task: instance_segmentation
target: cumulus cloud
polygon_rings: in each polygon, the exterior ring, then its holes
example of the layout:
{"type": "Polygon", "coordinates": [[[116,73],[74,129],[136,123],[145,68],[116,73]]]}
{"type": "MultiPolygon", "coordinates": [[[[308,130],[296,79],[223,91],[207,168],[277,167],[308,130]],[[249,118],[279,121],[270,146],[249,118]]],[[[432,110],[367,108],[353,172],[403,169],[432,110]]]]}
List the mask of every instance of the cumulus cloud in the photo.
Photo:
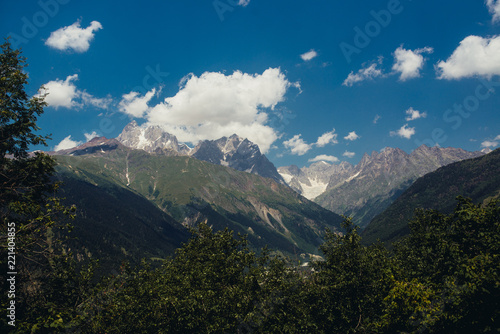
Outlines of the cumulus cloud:
{"type": "Polygon", "coordinates": [[[500,21],[500,1],[498,0],[486,0],[486,4],[490,13],[493,15],[492,20],[493,22],[497,22],[500,21]]]}
{"type": "Polygon", "coordinates": [[[245,7],[246,6],[250,3],[250,0],[239,0],[238,5],[245,7]]]}
{"type": "Polygon", "coordinates": [[[403,138],[410,139],[416,132],[414,127],[408,127],[408,124],[404,124],[399,130],[395,131],[391,131],[390,134],[392,136],[398,136],[403,138]]]}
{"type": "Polygon", "coordinates": [[[374,123],[372,124],[377,124],[378,122],[381,118],[381,116],[377,114],[376,116],[375,114],[375,116],[372,122],[374,123]]]}
{"type": "Polygon", "coordinates": [[[339,161],[339,159],[337,157],[329,155],[319,155],[314,158],[307,160],[310,162],[326,161],[334,163],[339,161]]]}
{"type": "Polygon", "coordinates": [[[309,144],[302,139],[300,134],[296,135],[290,139],[283,142],[284,146],[289,149],[290,149],[292,154],[299,155],[303,155],[313,148],[315,146],[319,147],[323,147],[329,144],[338,144],[337,136],[339,136],[335,133],[335,129],[332,130],[321,135],[318,139],[316,143],[309,144]]]}
{"type": "Polygon", "coordinates": [[[78,74],[73,75],[69,76],[64,80],[57,79],[44,84],[44,89],[43,93],[49,94],[45,98],[45,102],[47,102],[49,106],[56,108],[56,109],[60,107],[71,108],[79,105],[75,100],[79,95],[76,87],[73,81],[78,80],[78,74]]]}
{"type": "Polygon", "coordinates": [[[356,74],[352,71],[344,81],[343,84],[344,86],[351,87],[356,83],[361,82],[367,80],[372,80],[375,78],[383,76],[382,70],[377,68],[378,65],[382,63],[382,58],[381,56],[377,62],[373,63],[369,66],[360,69],[356,74]]]}
{"type": "Polygon", "coordinates": [[[392,68],[392,70],[400,74],[399,81],[405,81],[409,79],[416,78],[420,77],[420,72],[424,65],[424,61],[423,53],[433,53],[433,48],[427,47],[415,50],[406,50],[401,46],[395,50],[394,55],[395,62],[392,68]]]}
{"type": "Polygon", "coordinates": [[[195,143],[201,140],[208,139],[212,140],[225,136],[229,136],[235,133],[257,144],[264,153],[268,151],[273,143],[278,137],[277,131],[267,124],[269,120],[267,111],[274,110],[277,104],[285,100],[285,95],[290,87],[294,87],[300,90],[300,84],[289,82],[279,68],[269,68],[261,74],[249,74],[236,71],[230,75],[218,72],[206,72],[198,77],[192,73],[181,80],[179,90],[175,96],[165,98],[163,102],[151,107],[146,107],[151,92],[142,97],[132,93],[124,98],[121,111],[126,113],[139,115],[143,114],[149,124],[161,125],[170,133],[176,135],[179,141],[195,143]],[[133,109],[129,106],[136,101],[137,105],[133,109]]]}
{"type": "Polygon", "coordinates": [[[421,112],[410,107],[406,112],[406,113],[408,116],[406,118],[407,121],[412,121],[421,118],[426,118],[428,113],[424,112],[421,113],[421,112]]]}
{"type": "Polygon", "coordinates": [[[495,75],[500,75],[500,36],[494,36],[489,38],[485,38],[477,36],[469,36],[462,40],[457,48],[447,60],[439,62],[436,66],[436,70],[438,74],[438,78],[448,80],[479,76],[485,77],[489,79],[495,75]]]}
{"type": "Polygon", "coordinates": [[[141,97],[138,92],[133,91],[129,93],[122,96],[122,99],[118,105],[120,111],[133,117],[138,118],[142,118],[144,115],[150,108],[148,105],[149,102],[156,93],[156,89],[154,88],[143,96],[141,97]]]}
{"type": "Polygon", "coordinates": [[[494,148],[498,146],[499,146],[500,136],[500,135],[498,135],[492,140],[486,140],[481,143],[481,147],[486,148],[494,148]]]}
{"type": "Polygon", "coordinates": [[[352,158],[356,155],[355,154],[354,152],[345,151],[343,154],[343,156],[348,158],[352,158]]]}
{"type": "Polygon", "coordinates": [[[72,148],[76,147],[82,144],[82,142],[80,141],[75,141],[71,139],[71,135],[70,135],[65,138],[58,144],[55,146],[54,151],[58,151],[72,148]]]}
{"type": "Polygon", "coordinates": [[[80,28],[80,21],[78,21],[69,26],[61,28],[51,33],[50,37],[46,40],[45,44],[50,47],[60,50],[66,51],[73,50],[74,52],[81,53],[85,52],[90,48],[90,43],[94,37],[94,33],[100,29],[102,29],[102,25],[96,21],[92,21],[90,25],[86,28],[80,28]]]}
{"type": "Polygon", "coordinates": [[[60,107],[71,109],[72,108],[81,108],[86,105],[90,105],[102,109],[108,109],[113,99],[109,97],[105,98],[97,98],[86,92],[78,89],[74,83],[74,81],[78,80],[78,74],[68,76],[65,80],[56,79],[43,85],[44,88],[36,95],[39,96],[46,94],[45,101],[48,105],[57,109],[60,107]]]}
{"type": "Polygon", "coordinates": [[[485,141],[481,143],[481,147],[486,148],[494,148],[498,146],[500,144],[496,141],[487,141],[489,140],[485,141]]]}
{"type": "Polygon", "coordinates": [[[354,141],[360,138],[356,133],[357,132],[353,131],[351,133],[350,131],[348,135],[344,137],[345,140],[354,141]]]}
{"type": "Polygon", "coordinates": [[[301,156],[307,153],[313,146],[313,144],[308,144],[302,139],[300,134],[299,134],[286,141],[283,142],[283,143],[285,147],[290,149],[292,154],[298,155],[301,156]]]}
{"type": "Polygon", "coordinates": [[[305,53],[300,55],[303,61],[309,61],[318,56],[317,52],[315,50],[311,49],[311,50],[305,53]]]}
{"type": "Polygon", "coordinates": [[[335,129],[332,129],[334,130],[325,133],[319,137],[316,143],[316,146],[321,147],[323,147],[329,144],[336,144],[338,143],[337,136],[339,136],[335,133],[335,129]]]}

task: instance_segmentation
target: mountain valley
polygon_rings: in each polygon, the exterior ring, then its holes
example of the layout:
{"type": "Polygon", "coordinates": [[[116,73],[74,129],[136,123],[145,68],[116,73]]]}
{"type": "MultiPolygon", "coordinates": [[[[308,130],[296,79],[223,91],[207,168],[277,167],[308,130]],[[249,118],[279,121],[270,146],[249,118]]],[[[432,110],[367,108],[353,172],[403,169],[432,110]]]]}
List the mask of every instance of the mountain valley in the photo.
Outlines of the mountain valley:
{"type": "MultiPolygon", "coordinates": [[[[158,154],[151,154],[145,151],[128,148],[114,139],[106,139],[102,137],[68,151],[56,153],[60,173],[65,178],[107,193],[111,189],[121,189],[131,195],[142,197],[159,209],[174,221],[180,226],[189,227],[205,220],[217,230],[228,227],[237,233],[248,234],[249,241],[256,248],[268,245],[274,250],[290,254],[301,255],[305,260],[319,252],[317,248],[322,242],[322,236],[326,228],[340,232],[340,217],[301,196],[287,186],[279,183],[272,179],[199,160],[193,157],[158,154]]],[[[82,205],[83,198],[72,196],[78,206],[82,205]]],[[[122,226],[127,219],[123,216],[117,223],[122,226]]]]}

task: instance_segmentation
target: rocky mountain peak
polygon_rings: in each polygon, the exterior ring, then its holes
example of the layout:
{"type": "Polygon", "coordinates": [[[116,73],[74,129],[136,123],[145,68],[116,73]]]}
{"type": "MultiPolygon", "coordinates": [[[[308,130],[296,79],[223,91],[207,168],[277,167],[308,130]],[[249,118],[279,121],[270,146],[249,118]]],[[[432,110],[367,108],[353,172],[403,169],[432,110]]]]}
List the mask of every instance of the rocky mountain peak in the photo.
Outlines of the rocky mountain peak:
{"type": "Polygon", "coordinates": [[[191,155],[197,159],[229,167],[242,171],[244,171],[273,179],[280,183],[285,184],[285,182],[277,171],[275,166],[261,153],[258,146],[247,139],[244,139],[235,134],[227,138],[226,136],[216,140],[209,140],[201,141],[193,150],[191,155]]]}
{"type": "Polygon", "coordinates": [[[144,150],[150,153],[166,155],[179,155],[192,156],[197,159],[251,173],[271,178],[281,183],[285,184],[275,167],[260,151],[258,146],[247,139],[234,134],[229,137],[223,137],[216,140],[208,140],[200,141],[193,150],[185,144],[179,142],[175,136],[165,131],[161,126],[155,125],[145,125],[139,126],[134,120],[128,124],[116,139],[125,146],[144,150]]]}
{"type": "Polygon", "coordinates": [[[128,147],[145,150],[146,152],[151,153],[170,155],[188,155],[190,150],[188,146],[184,144],[179,144],[177,138],[173,135],[165,131],[162,127],[158,125],[139,126],[135,120],[128,124],[117,138],[122,144],[128,147]]]}

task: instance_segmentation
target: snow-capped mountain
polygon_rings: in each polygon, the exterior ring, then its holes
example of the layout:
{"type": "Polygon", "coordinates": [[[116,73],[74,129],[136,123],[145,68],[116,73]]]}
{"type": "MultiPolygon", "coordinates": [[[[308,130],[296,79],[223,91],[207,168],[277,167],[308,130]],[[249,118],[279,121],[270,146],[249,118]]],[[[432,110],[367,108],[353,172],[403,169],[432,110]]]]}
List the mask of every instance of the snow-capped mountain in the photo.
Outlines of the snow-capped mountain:
{"type": "Polygon", "coordinates": [[[256,174],[265,177],[271,178],[283,184],[286,184],[277,171],[275,166],[261,153],[259,147],[247,139],[242,138],[234,134],[228,138],[224,137],[217,140],[207,140],[199,142],[194,149],[189,148],[186,144],[179,143],[175,135],[167,133],[164,129],[159,126],[139,126],[135,121],[131,121],[116,139],[125,146],[136,149],[141,149],[151,153],[166,155],[191,156],[204,161],[233,168],[238,170],[256,174]]]}
{"type": "Polygon", "coordinates": [[[116,139],[125,146],[137,149],[141,149],[149,153],[152,153],[168,155],[189,155],[191,149],[186,145],[178,142],[176,137],[166,132],[159,126],[146,126],[148,127],[138,126],[137,121],[133,121],[124,128],[122,132],[116,139]]]}
{"type": "Polygon", "coordinates": [[[277,168],[280,174],[290,187],[308,199],[312,200],[321,194],[325,192],[329,184],[335,183],[336,178],[339,183],[349,178],[354,167],[346,161],[339,164],[332,164],[322,161],[312,164],[308,167],[299,168],[294,165],[277,168]]]}
{"type": "Polygon", "coordinates": [[[386,148],[380,152],[374,152],[370,155],[365,154],[359,163],[355,166],[345,163],[334,165],[315,163],[310,166],[299,169],[295,166],[282,167],[278,169],[282,176],[293,189],[324,207],[338,214],[350,215],[354,217],[355,222],[363,226],[390,204],[418,178],[441,167],[457,161],[478,157],[485,153],[479,152],[469,152],[462,149],[450,148],[428,147],[423,145],[409,154],[397,148],[386,148]],[[324,181],[328,177],[328,181],[324,181]]]}
{"type": "Polygon", "coordinates": [[[261,153],[258,146],[247,139],[244,139],[235,134],[229,137],[223,137],[217,140],[208,140],[202,141],[192,150],[191,155],[197,159],[233,168],[237,170],[248,172],[273,179],[279,183],[286,184],[285,182],[277,171],[275,166],[268,160],[266,156],[261,153]]]}

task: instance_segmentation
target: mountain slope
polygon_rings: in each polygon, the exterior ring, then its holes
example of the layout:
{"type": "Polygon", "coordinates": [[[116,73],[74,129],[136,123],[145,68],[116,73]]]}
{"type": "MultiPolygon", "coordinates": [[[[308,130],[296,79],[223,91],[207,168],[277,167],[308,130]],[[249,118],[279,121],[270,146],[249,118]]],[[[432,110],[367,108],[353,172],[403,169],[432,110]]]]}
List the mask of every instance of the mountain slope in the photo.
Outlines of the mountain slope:
{"type": "Polygon", "coordinates": [[[113,269],[117,270],[121,263],[126,260],[134,264],[143,258],[164,258],[173,254],[175,249],[188,240],[189,234],[171,217],[142,196],[126,188],[117,185],[102,178],[94,177],[91,183],[88,179],[72,172],[70,167],[63,164],[57,167],[59,180],[63,182],[59,194],[64,199],[64,204],[77,206],[76,218],[72,223],[74,227],[67,244],[81,259],[84,254],[100,259],[100,264],[102,272],[109,272],[113,269]]]}
{"type": "Polygon", "coordinates": [[[451,213],[457,204],[455,198],[459,195],[472,198],[473,202],[480,203],[490,198],[500,196],[500,148],[488,154],[478,158],[461,161],[443,167],[416,180],[396,201],[383,212],[374,218],[363,232],[364,243],[372,243],[379,239],[390,243],[407,234],[407,222],[413,215],[415,208],[434,209],[444,213],[451,213]]]}
{"type": "Polygon", "coordinates": [[[409,154],[399,149],[387,148],[380,152],[373,152],[370,156],[365,154],[360,163],[353,168],[349,174],[348,178],[340,178],[334,174],[330,180],[326,191],[315,199],[318,204],[336,213],[353,216],[354,221],[362,227],[366,226],[375,216],[386,208],[419,177],[450,163],[483,155],[481,152],[468,152],[461,149],[430,147],[423,145],[409,154]]]}
{"type": "Polygon", "coordinates": [[[228,227],[234,231],[249,234],[249,240],[256,248],[265,245],[291,254],[298,253],[317,253],[317,248],[322,242],[321,237],[326,227],[338,231],[341,220],[339,216],[302,197],[291,189],[270,179],[201,161],[192,157],[184,156],[179,157],[149,154],[141,150],[134,150],[120,145],[115,149],[108,151],[96,149],[93,154],[76,156],[77,149],[72,152],[73,156],[59,156],[58,160],[61,166],[82,181],[99,186],[105,181],[120,187],[129,189],[143,196],[184,225],[191,225],[206,219],[217,229],[228,227]]]}

